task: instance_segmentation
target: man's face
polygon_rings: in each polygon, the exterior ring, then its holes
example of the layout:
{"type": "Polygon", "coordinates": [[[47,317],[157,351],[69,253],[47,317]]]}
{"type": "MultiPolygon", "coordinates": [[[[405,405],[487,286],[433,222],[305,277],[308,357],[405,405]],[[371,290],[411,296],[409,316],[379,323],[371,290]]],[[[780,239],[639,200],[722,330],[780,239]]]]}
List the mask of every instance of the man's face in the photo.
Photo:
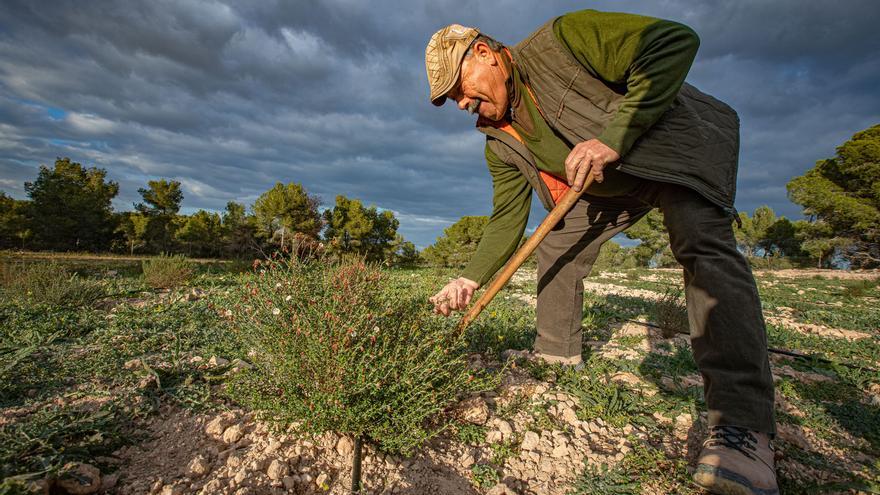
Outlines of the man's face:
{"type": "Polygon", "coordinates": [[[491,50],[485,42],[478,42],[472,47],[473,55],[462,60],[459,83],[447,93],[447,97],[455,101],[460,109],[472,113],[476,112],[481,116],[493,121],[501,120],[505,115],[509,106],[506,82],[509,75],[500,60],[500,54],[491,50]]]}

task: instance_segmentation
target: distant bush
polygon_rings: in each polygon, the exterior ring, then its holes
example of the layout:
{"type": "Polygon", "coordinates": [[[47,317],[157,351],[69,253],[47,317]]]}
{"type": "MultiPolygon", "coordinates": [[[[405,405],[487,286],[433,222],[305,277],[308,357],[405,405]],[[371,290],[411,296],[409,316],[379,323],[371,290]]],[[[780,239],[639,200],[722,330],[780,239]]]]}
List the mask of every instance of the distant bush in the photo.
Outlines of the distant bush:
{"type": "Polygon", "coordinates": [[[184,284],[190,280],[194,272],[192,262],[182,255],[168,255],[164,254],[157,257],[142,262],[142,267],[144,280],[147,285],[152,288],[157,289],[173,288],[184,284]]]}
{"type": "Polygon", "coordinates": [[[8,298],[35,303],[42,303],[54,306],[75,307],[90,306],[106,296],[106,287],[99,281],[81,277],[75,273],[70,272],[56,262],[21,263],[0,263],[0,287],[8,298]]]}
{"type": "Polygon", "coordinates": [[[384,274],[374,265],[350,259],[328,265],[320,260],[302,261],[292,260],[255,261],[256,272],[245,276],[239,291],[233,291],[220,312],[229,319],[235,332],[250,351],[255,367],[240,374],[229,389],[235,399],[282,426],[295,425],[302,431],[315,434],[331,431],[373,441],[384,451],[408,453],[447,426],[429,423],[439,421],[437,414],[456,402],[461,395],[486,389],[494,383],[486,376],[477,376],[466,367],[466,340],[456,335],[453,322],[431,315],[423,294],[413,294],[411,287],[392,287],[384,274]]]}

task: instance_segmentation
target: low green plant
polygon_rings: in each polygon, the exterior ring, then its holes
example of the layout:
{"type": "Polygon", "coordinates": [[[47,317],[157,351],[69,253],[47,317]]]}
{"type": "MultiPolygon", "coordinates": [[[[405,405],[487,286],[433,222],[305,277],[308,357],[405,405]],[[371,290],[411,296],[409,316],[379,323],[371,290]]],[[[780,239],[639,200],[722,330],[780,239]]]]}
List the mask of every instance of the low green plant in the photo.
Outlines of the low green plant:
{"type": "Polygon", "coordinates": [[[565,369],[557,381],[560,389],[577,398],[579,405],[577,412],[578,418],[585,421],[600,418],[614,426],[621,427],[629,423],[639,423],[644,421],[644,404],[643,397],[624,386],[610,380],[608,376],[601,377],[589,368],[589,363],[586,371],[581,373],[565,369]]]}
{"type": "Polygon", "coordinates": [[[474,464],[471,468],[472,479],[475,485],[481,488],[486,488],[494,486],[500,481],[500,476],[497,470],[493,466],[486,464],[474,464]]]}
{"type": "Polygon", "coordinates": [[[188,260],[186,256],[180,255],[170,255],[164,254],[157,257],[147,260],[142,261],[142,267],[144,282],[150,287],[156,289],[171,289],[185,284],[192,278],[194,271],[192,262],[188,260]]]}
{"type": "Polygon", "coordinates": [[[257,262],[255,272],[244,277],[239,291],[231,291],[226,308],[220,308],[252,357],[255,367],[232,382],[231,396],[281,426],[296,425],[304,432],[315,434],[332,431],[373,441],[382,451],[406,454],[450,425],[439,414],[465,394],[484,391],[496,384],[496,377],[474,373],[467,366],[467,342],[455,330],[455,322],[431,315],[425,296],[410,289],[401,290],[388,283],[387,276],[376,266],[354,258],[335,263],[281,259],[257,262]]]}
{"type": "Polygon", "coordinates": [[[482,444],[485,442],[486,434],[486,427],[469,423],[463,423],[456,426],[456,433],[457,437],[460,442],[468,445],[477,446],[482,444]]]}
{"type": "Polygon", "coordinates": [[[85,307],[90,306],[106,296],[106,288],[100,281],[84,278],[75,273],[70,272],[56,262],[52,261],[47,263],[40,262],[24,264],[0,263],[0,288],[6,297],[32,304],[41,303],[53,306],[72,307],[85,307]]]}

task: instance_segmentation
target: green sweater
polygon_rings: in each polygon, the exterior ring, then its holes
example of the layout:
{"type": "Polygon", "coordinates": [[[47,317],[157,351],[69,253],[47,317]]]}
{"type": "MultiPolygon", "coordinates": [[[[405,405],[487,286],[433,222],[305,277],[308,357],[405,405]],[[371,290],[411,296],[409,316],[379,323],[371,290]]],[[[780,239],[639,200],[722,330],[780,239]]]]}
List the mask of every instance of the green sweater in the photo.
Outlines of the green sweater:
{"type": "MultiPolygon", "coordinates": [[[[678,23],[637,15],[584,10],[564,15],[554,23],[554,34],[590,75],[604,81],[625,95],[614,118],[598,139],[624,156],[633,144],[662,114],[670,105],[679,91],[694,58],[699,44],[696,34],[688,27],[678,23]]],[[[530,212],[532,189],[525,177],[515,168],[502,162],[487,146],[485,151],[487,164],[493,181],[493,211],[476,252],[461,275],[484,285],[514,252],[524,232],[530,212]]],[[[515,66],[509,66],[511,77],[508,84],[512,110],[512,125],[521,136],[540,169],[565,179],[564,161],[573,145],[560,138],[543,119],[528,94],[515,66]]],[[[598,196],[616,196],[628,194],[639,184],[640,179],[607,167],[604,182],[587,188],[590,194],[598,196]]]]}

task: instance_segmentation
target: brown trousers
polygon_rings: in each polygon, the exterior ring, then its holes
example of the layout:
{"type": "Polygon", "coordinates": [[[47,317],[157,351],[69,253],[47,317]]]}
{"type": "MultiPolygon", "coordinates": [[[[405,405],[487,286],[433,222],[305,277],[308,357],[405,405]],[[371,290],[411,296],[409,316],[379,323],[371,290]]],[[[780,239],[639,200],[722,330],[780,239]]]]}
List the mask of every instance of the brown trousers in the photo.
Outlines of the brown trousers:
{"type": "Polygon", "coordinates": [[[603,243],[632,225],[656,206],[663,212],[673,254],[684,269],[684,282],[693,354],[703,379],[710,426],[733,425],[775,435],[774,388],[768,360],[766,330],[756,285],[748,263],[736,249],[731,217],[720,208],[686,187],[645,180],[631,195],[610,198],[585,195],[538,247],[538,287],[536,352],[565,357],[579,356],[582,352],[583,280],[589,273],[603,243]]]}

